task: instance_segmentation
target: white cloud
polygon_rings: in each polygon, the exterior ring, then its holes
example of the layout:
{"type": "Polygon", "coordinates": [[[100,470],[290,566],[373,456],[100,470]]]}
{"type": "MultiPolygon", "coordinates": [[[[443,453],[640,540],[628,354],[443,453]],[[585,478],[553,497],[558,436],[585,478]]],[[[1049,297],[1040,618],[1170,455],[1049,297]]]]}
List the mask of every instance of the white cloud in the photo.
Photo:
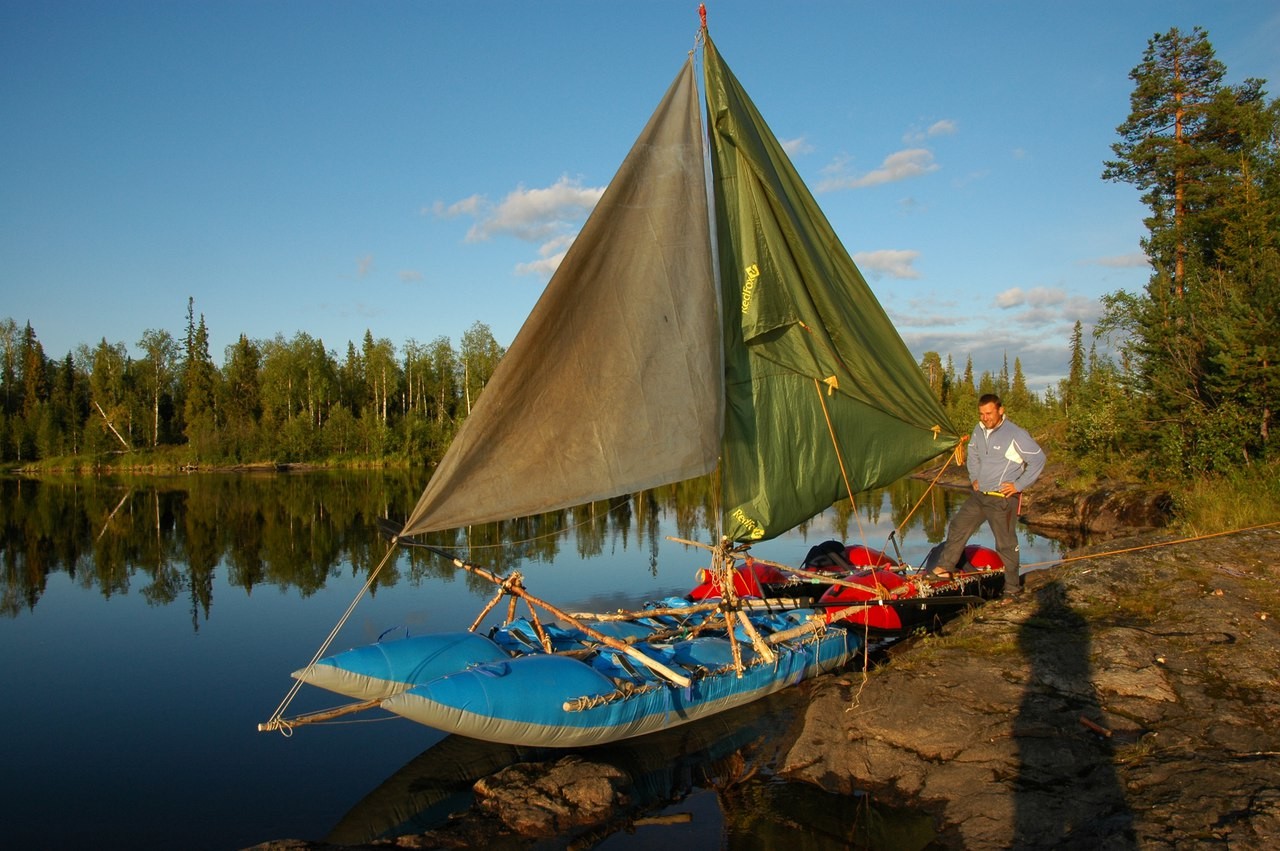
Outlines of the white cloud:
{"type": "Polygon", "coordinates": [[[580,227],[604,193],[604,187],[583,187],[580,181],[563,176],[549,187],[529,189],[521,186],[512,191],[497,205],[477,194],[448,205],[438,201],[431,205],[430,212],[437,217],[446,218],[469,216],[476,220],[466,235],[467,242],[483,242],[499,236],[508,236],[522,241],[540,243],[538,261],[517,264],[515,272],[545,277],[554,271],[580,227]]]}
{"type": "Polygon", "coordinates": [[[566,254],[569,247],[576,238],[576,234],[564,234],[545,242],[539,249],[540,259],[532,262],[517,264],[515,271],[520,275],[533,275],[543,278],[548,278],[556,270],[566,254]]]}
{"type": "Polygon", "coordinates": [[[998,294],[993,302],[999,308],[1011,312],[994,321],[988,308],[965,298],[951,299],[959,293],[950,292],[912,297],[906,316],[892,316],[905,342],[917,357],[928,351],[938,351],[945,360],[949,355],[957,372],[962,372],[967,359],[972,359],[976,379],[984,372],[997,374],[1006,361],[1011,371],[1018,358],[1031,391],[1041,393],[1064,376],[1069,355],[1068,347],[1073,325],[1079,319],[1088,330],[1096,323],[1101,307],[1096,299],[1074,294],[1055,286],[1012,287],[998,294]]]}
{"type": "Polygon", "coordinates": [[[900,279],[916,279],[920,277],[919,272],[911,265],[920,256],[920,252],[913,250],[880,250],[868,252],[860,252],[853,255],[854,262],[861,270],[888,275],[900,279]]]}
{"type": "Polygon", "coordinates": [[[424,207],[423,214],[428,212],[439,218],[453,218],[463,215],[477,217],[487,205],[487,201],[483,196],[476,194],[447,206],[442,201],[437,201],[432,204],[429,211],[424,207]]]}
{"type": "Polygon", "coordinates": [[[893,324],[906,339],[907,333],[905,329],[926,329],[935,333],[938,328],[959,327],[969,324],[970,318],[955,312],[928,312],[913,308],[906,312],[890,311],[891,320],[893,324]]]}
{"type": "Polygon", "coordinates": [[[885,184],[920,176],[938,170],[939,166],[935,163],[932,152],[923,148],[913,148],[899,151],[889,155],[878,168],[861,175],[844,175],[845,162],[837,161],[825,171],[832,176],[822,181],[817,188],[819,192],[843,189],[852,189],[885,184]]]}
{"type": "Polygon", "coordinates": [[[554,273],[565,256],[565,251],[557,254],[527,263],[520,263],[516,265],[515,272],[520,275],[533,275],[544,279],[548,278],[554,273]]]}
{"type": "Polygon", "coordinates": [[[985,372],[997,375],[1007,362],[1010,372],[1014,370],[1015,360],[1019,360],[1030,391],[1042,394],[1046,387],[1055,385],[1064,375],[1067,366],[1070,325],[1034,325],[1019,323],[1017,327],[1005,329],[998,335],[993,334],[990,328],[982,327],[941,331],[935,330],[902,333],[903,340],[918,359],[927,351],[939,352],[945,362],[949,356],[958,377],[962,375],[967,363],[971,358],[976,381],[985,372]]]}
{"type": "Polygon", "coordinates": [[[903,134],[903,140],[905,144],[918,146],[927,140],[938,136],[953,135],[958,131],[958,122],[952,119],[941,119],[933,123],[923,130],[913,127],[903,134]]]}
{"type": "Polygon", "coordinates": [[[1099,306],[1096,300],[1080,296],[1071,296],[1058,302],[1042,304],[1027,304],[1018,315],[1018,323],[1025,326],[1039,325],[1049,327],[1068,326],[1078,320],[1087,325],[1093,325],[1099,314],[1099,306]]]}
{"type": "Polygon", "coordinates": [[[794,139],[786,140],[779,140],[781,145],[788,156],[794,157],[800,155],[812,153],[815,150],[813,145],[803,136],[794,139]]]}
{"type": "Polygon", "coordinates": [[[1018,307],[1038,308],[1059,305],[1066,301],[1066,293],[1060,289],[1045,287],[1036,287],[1026,290],[1019,287],[1013,287],[996,295],[994,305],[1002,309],[1010,309],[1018,307]]]}
{"type": "Polygon", "coordinates": [[[562,256],[576,238],[576,232],[561,235],[549,240],[539,248],[539,253],[544,257],[551,256],[557,254],[562,256]]]}
{"type": "Polygon", "coordinates": [[[358,278],[364,278],[371,272],[374,262],[373,254],[367,254],[357,259],[357,270],[356,274],[358,278]]]}
{"type": "Polygon", "coordinates": [[[398,274],[399,279],[404,283],[415,283],[424,280],[424,276],[420,271],[411,269],[400,270],[398,274]]]}
{"type": "Polygon", "coordinates": [[[524,241],[538,241],[576,229],[598,202],[604,191],[604,187],[582,187],[579,181],[563,177],[550,187],[530,189],[520,187],[513,191],[474,225],[468,235],[468,241],[485,241],[496,235],[508,235],[524,241]]]}

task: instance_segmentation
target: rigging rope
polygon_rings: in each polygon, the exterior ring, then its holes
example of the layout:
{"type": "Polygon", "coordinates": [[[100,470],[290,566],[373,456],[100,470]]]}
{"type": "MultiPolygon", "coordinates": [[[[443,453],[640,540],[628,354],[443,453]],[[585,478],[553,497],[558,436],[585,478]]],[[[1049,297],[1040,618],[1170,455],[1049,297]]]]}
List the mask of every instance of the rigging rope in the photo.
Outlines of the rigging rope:
{"type": "Polygon", "coordinates": [[[954,460],[958,466],[964,450],[964,444],[970,437],[964,436],[950,454],[944,463],[917,502],[910,510],[895,530],[900,539],[904,534],[911,518],[933,489],[943,474],[954,460]]]}
{"type": "Polygon", "coordinates": [[[1253,531],[1280,525],[1280,521],[1274,521],[1266,523],[1219,532],[1166,541],[1097,553],[1088,554],[1049,561],[1032,563],[1023,567],[1041,567],[1054,566],[1076,561],[1085,560],[1180,544],[1190,543],[1243,532],[1253,531]]]}
{"type": "MultiPolygon", "coordinates": [[[[362,587],[312,658],[304,670],[310,670],[323,655],[351,616],[359,602],[372,586],[374,582],[397,548],[397,542],[394,538],[390,543],[387,552],[377,566],[369,575],[362,587]]],[[[286,735],[290,734],[290,727],[283,719],[283,715],[294,698],[303,686],[303,680],[297,679],[268,721],[258,726],[260,731],[279,729],[286,735]]]]}
{"type": "MultiPolygon", "coordinates": [[[[822,389],[823,384],[815,377],[814,384],[816,393],[827,425],[833,448],[835,452],[841,475],[848,496],[859,533],[859,540],[866,546],[867,540],[858,512],[855,498],[848,475],[843,454],[840,447],[822,389]]],[[[801,323],[805,330],[809,329],[801,323]]]]}
{"type": "MultiPolygon", "coordinates": [[[[822,391],[822,385],[826,384],[828,388],[828,395],[838,389],[838,383],[834,375],[820,382],[815,378],[815,385],[840,467],[842,477],[858,525],[860,542],[867,544],[866,535],[856,510],[856,504],[840,447],[837,441],[830,415],[822,391]]],[[[938,474],[917,503],[911,510],[895,532],[901,537],[907,521],[932,489],[943,472],[953,459],[958,463],[963,459],[964,445],[968,438],[964,436],[959,442],[938,474]]],[[[799,321],[798,326],[813,337],[833,359],[843,367],[839,354],[823,342],[805,322],[799,321]]],[[[940,426],[935,425],[932,430],[936,439],[941,431],[940,426]]]]}

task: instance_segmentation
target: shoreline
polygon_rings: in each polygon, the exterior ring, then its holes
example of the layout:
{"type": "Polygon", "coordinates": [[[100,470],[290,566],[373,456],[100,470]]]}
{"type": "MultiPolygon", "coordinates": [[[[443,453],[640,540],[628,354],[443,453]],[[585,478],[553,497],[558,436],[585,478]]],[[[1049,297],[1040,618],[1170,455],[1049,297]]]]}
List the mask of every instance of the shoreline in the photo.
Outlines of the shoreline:
{"type": "Polygon", "coordinates": [[[815,687],[796,741],[787,753],[780,775],[842,794],[863,792],[920,807],[934,815],[944,847],[1047,847],[1172,848],[1202,843],[1240,848],[1269,848],[1280,831],[1280,792],[1274,780],[1280,770],[1280,591],[1280,522],[1207,539],[1174,542],[1156,535],[1112,541],[1070,554],[1082,559],[1028,574],[1029,600],[985,605],[905,650],[861,683],[832,676],[815,687]]]}
{"type": "MultiPolygon", "coordinates": [[[[1280,528],[1279,523],[1190,542],[1156,534],[1115,540],[1070,552],[1070,563],[1029,572],[1027,600],[988,603],[948,623],[941,632],[907,639],[867,672],[848,669],[799,684],[797,717],[783,720],[747,762],[769,761],[778,780],[813,788],[814,792],[918,813],[932,824],[930,848],[1182,848],[1220,845],[1237,849],[1270,848],[1280,831],[1280,690],[1280,528]]],[[[254,851],[312,851],[359,848],[564,847],[666,818],[651,807],[637,811],[607,763],[591,762],[588,754],[530,759],[478,780],[476,802],[437,829],[352,846],[298,839],[273,840],[252,846],[254,851]],[[518,813],[558,806],[559,830],[554,833],[522,832],[518,813]],[[558,797],[528,802],[528,789],[554,783],[558,797]]]]}

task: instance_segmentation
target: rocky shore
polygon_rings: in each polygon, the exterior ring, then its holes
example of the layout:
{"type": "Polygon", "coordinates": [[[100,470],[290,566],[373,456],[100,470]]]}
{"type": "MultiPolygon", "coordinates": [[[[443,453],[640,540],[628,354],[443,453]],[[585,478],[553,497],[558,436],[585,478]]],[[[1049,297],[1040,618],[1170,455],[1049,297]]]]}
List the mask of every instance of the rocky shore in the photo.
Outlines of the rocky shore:
{"type": "Polygon", "coordinates": [[[918,642],[866,677],[827,677],[816,682],[798,735],[781,762],[781,775],[843,793],[863,791],[893,800],[914,802],[935,816],[942,848],[1272,848],[1280,834],[1280,668],[1280,530],[1278,526],[1161,547],[1157,537],[1108,541],[1104,548],[1114,554],[1085,558],[1028,576],[1029,599],[1010,604],[992,603],[918,642]]]}
{"type": "MultiPolygon", "coordinates": [[[[1065,534],[1099,528],[1128,534],[1072,551],[1062,565],[1030,573],[1022,600],[990,603],[950,623],[941,632],[902,642],[882,664],[801,684],[791,714],[766,745],[750,752],[742,772],[767,764],[779,777],[849,802],[853,796],[910,808],[931,822],[895,847],[978,849],[1271,848],[1280,832],[1280,524],[1185,542],[1159,531],[1168,510],[1167,495],[1116,486],[1107,498],[1070,494],[1049,481],[1028,505],[1027,521],[1065,534]]],[[[475,783],[476,803],[442,829],[361,846],[415,848],[506,847],[589,848],[594,837],[634,827],[658,811],[641,809],[624,773],[605,762],[551,756],[499,770],[475,783]]],[[[287,839],[255,846],[260,851],[354,847],[287,839]]]]}

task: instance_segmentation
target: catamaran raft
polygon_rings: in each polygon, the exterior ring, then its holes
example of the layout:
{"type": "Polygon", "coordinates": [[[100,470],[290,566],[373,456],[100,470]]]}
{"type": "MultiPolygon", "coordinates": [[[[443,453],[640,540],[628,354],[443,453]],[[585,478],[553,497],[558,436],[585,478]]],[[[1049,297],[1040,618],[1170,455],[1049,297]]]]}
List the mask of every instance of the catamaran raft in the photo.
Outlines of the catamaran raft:
{"type": "Polygon", "coordinates": [[[704,15],[691,53],[598,203],[388,550],[387,558],[425,533],[547,512],[714,473],[719,486],[720,537],[710,550],[709,585],[697,596],[661,601],[628,616],[571,614],[531,595],[518,573],[500,577],[442,551],[439,555],[494,582],[498,592],[469,631],[384,641],[323,658],[328,642],[296,676],[297,684],[262,730],[282,730],[354,710],[377,707],[448,732],[517,745],[584,746],[640,735],[734,708],[845,664],[862,650],[872,611],[927,610],[930,600],[969,605],[1001,576],[974,559],[946,580],[885,561],[839,566],[818,575],[834,595],[824,604],[811,597],[790,605],[761,587],[746,548],[792,528],[844,498],[891,483],[930,459],[957,451],[961,440],[902,341],[779,143],[710,39],[704,15]],[[356,699],[348,708],[287,719],[283,712],[304,682],[356,699]],[[506,622],[481,635],[480,623],[502,598],[508,599],[506,622]],[[701,56],[707,132],[703,131],[695,66],[701,56]],[[530,616],[515,618],[515,602],[524,601],[530,616]]]}

